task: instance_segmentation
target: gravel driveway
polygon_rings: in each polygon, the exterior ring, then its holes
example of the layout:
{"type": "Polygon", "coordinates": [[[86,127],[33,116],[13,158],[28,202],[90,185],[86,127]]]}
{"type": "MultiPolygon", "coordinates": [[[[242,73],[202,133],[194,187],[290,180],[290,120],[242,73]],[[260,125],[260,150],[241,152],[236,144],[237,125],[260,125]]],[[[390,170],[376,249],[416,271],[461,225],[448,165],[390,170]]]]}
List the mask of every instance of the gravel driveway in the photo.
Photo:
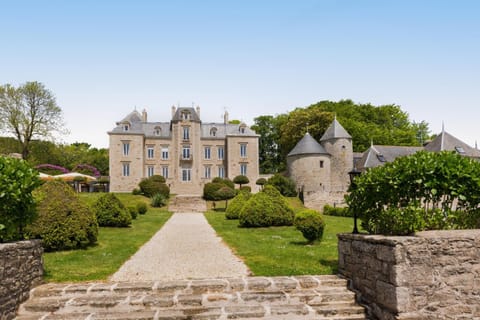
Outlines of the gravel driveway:
{"type": "Polygon", "coordinates": [[[212,278],[226,278],[247,276],[250,272],[244,263],[237,257],[229,249],[216,234],[202,213],[175,213],[160,230],[129,259],[109,280],[116,281],[144,281],[212,278]]]}

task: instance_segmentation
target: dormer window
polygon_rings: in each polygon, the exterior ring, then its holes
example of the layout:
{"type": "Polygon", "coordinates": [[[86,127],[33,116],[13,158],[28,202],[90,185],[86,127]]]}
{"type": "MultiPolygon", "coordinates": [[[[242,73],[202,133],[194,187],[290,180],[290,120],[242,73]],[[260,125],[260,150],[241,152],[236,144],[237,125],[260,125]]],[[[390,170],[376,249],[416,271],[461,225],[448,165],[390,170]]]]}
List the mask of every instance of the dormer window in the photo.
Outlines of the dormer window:
{"type": "Polygon", "coordinates": [[[383,154],[377,154],[377,157],[380,162],[386,162],[386,160],[383,154]]]}
{"type": "Polygon", "coordinates": [[[154,128],[154,135],[156,136],[160,136],[161,134],[161,128],[157,126],[154,128]]]}
{"type": "Polygon", "coordinates": [[[126,123],[121,126],[123,126],[123,130],[124,132],[128,132],[130,129],[130,125],[127,123],[126,123]]]}
{"type": "Polygon", "coordinates": [[[455,148],[456,152],[460,154],[464,154],[466,153],[464,149],[462,148],[464,147],[456,146],[455,148]]]}
{"type": "Polygon", "coordinates": [[[244,133],[245,133],[246,126],[245,124],[241,124],[239,127],[239,132],[243,134],[244,133]]]}
{"type": "Polygon", "coordinates": [[[210,136],[215,137],[217,133],[217,128],[213,127],[210,131],[210,136]]]}
{"type": "Polygon", "coordinates": [[[186,111],[183,111],[181,114],[182,121],[183,120],[190,120],[190,112],[186,111]]]}

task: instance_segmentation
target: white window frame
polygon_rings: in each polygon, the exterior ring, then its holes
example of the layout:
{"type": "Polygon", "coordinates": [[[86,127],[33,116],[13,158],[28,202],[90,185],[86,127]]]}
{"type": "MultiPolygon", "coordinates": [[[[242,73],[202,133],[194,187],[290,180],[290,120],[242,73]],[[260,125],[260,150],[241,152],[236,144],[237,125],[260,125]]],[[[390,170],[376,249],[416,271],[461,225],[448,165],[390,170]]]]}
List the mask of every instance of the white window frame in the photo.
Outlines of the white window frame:
{"type": "Polygon", "coordinates": [[[247,158],[247,144],[245,143],[241,143],[240,146],[240,157],[243,158],[247,158]]]}
{"type": "Polygon", "coordinates": [[[147,159],[154,159],[154,147],[152,146],[148,147],[147,148],[147,159]]]}
{"type": "Polygon", "coordinates": [[[184,182],[190,182],[191,180],[191,168],[182,168],[181,173],[181,181],[184,182]]]}
{"type": "Polygon", "coordinates": [[[167,166],[162,166],[162,176],[166,179],[170,178],[169,177],[169,167],[167,166]]]}
{"type": "Polygon", "coordinates": [[[240,175],[248,176],[247,175],[247,164],[245,163],[241,163],[240,166],[240,175]]]}
{"type": "Polygon", "coordinates": [[[218,177],[223,178],[225,177],[225,170],[224,166],[219,166],[218,169],[218,177]]]}
{"type": "Polygon", "coordinates": [[[130,176],[130,163],[124,162],[122,164],[122,175],[123,177],[127,177],[130,176]]]}
{"type": "Polygon", "coordinates": [[[130,143],[128,142],[122,142],[123,144],[123,156],[127,156],[129,155],[130,147],[130,143]]]}
{"type": "Polygon", "coordinates": [[[182,159],[185,160],[189,160],[191,156],[191,151],[190,146],[183,146],[182,149],[182,159]]]}
{"type": "Polygon", "coordinates": [[[211,178],[211,166],[205,166],[204,169],[204,178],[209,179],[211,178]]]}
{"type": "Polygon", "coordinates": [[[182,127],[183,133],[183,140],[190,140],[190,127],[186,126],[184,126],[182,127]]]}
{"type": "Polygon", "coordinates": [[[150,177],[154,175],[155,173],[154,166],[147,166],[147,177],[150,177]]]}
{"type": "Polygon", "coordinates": [[[169,158],[169,151],[168,147],[162,147],[161,152],[162,160],[168,160],[169,158]]]}
{"type": "Polygon", "coordinates": [[[217,154],[218,160],[224,160],[224,147],[222,146],[218,146],[217,149],[217,154]]]}
{"type": "Polygon", "coordinates": [[[211,159],[211,147],[209,146],[205,146],[204,149],[204,159],[208,160],[211,159]]]}

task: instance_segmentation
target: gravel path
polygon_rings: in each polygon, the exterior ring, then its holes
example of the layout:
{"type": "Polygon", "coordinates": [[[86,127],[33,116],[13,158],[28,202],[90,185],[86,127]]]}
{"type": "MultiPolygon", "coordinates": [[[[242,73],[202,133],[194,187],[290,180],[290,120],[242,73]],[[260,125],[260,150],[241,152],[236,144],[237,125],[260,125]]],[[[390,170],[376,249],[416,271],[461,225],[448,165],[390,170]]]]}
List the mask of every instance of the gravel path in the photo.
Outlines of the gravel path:
{"type": "Polygon", "coordinates": [[[212,278],[221,278],[240,277],[248,275],[249,271],[245,264],[237,257],[231,251],[216,234],[202,213],[175,213],[159,231],[145,244],[111,277],[111,281],[144,281],[212,278]]]}

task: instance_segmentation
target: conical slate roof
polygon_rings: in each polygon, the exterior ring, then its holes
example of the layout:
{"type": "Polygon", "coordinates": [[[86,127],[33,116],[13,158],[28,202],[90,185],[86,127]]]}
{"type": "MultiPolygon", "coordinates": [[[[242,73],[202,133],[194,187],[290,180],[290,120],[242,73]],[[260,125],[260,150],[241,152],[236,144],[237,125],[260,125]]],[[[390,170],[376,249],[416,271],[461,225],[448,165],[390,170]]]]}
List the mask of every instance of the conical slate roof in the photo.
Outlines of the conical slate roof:
{"type": "Polygon", "coordinates": [[[320,140],[320,141],[324,141],[332,139],[345,138],[350,139],[352,138],[349,133],[345,130],[337,120],[336,118],[335,118],[330,126],[329,126],[320,140]]]}
{"type": "Polygon", "coordinates": [[[306,154],[325,154],[329,155],[329,153],[307,132],[305,135],[296,145],[290,152],[287,156],[290,156],[306,154]]]}

